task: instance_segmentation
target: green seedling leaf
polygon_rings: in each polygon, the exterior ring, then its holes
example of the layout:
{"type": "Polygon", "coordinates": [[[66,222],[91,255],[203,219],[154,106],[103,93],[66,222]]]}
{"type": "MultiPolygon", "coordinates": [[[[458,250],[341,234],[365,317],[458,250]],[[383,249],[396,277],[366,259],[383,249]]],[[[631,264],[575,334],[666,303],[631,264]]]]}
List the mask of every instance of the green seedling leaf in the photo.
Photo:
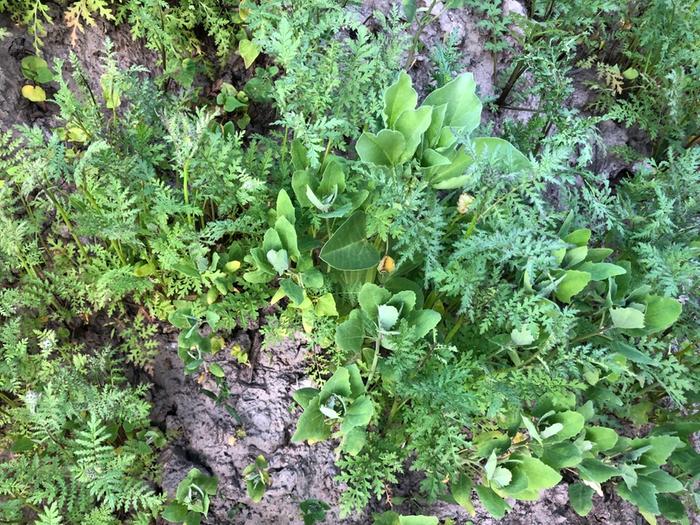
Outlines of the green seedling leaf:
{"type": "Polygon", "coordinates": [[[625,79],[630,80],[634,80],[639,77],[639,72],[634,68],[629,68],[622,72],[622,75],[625,79]]]}
{"type": "MultiPolygon", "coordinates": [[[[625,268],[614,264],[601,262],[595,263],[590,261],[586,261],[577,268],[578,270],[590,273],[591,275],[591,280],[596,281],[602,281],[606,280],[610,277],[614,277],[618,275],[622,275],[626,273],[625,268]]],[[[590,258],[590,251],[589,249],[587,258],[590,258]]]]}
{"type": "Polygon", "coordinates": [[[301,305],[304,300],[304,290],[292,280],[287,278],[280,281],[280,287],[291,300],[297,305],[301,305]]]}
{"type": "Polygon", "coordinates": [[[404,136],[406,145],[398,163],[404,163],[412,159],[416,151],[422,140],[424,132],[429,128],[433,108],[424,106],[414,110],[404,111],[399,117],[396,122],[394,128],[404,136]]]}
{"type": "Polygon", "coordinates": [[[408,322],[414,327],[414,332],[417,337],[421,338],[425,336],[434,328],[438,325],[441,319],[441,315],[437,312],[429,309],[417,310],[411,312],[407,317],[408,322]]]}
{"type": "Polygon", "coordinates": [[[642,352],[630,345],[622,341],[615,340],[610,343],[611,350],[622,355],[631,361],[642,364],[653,364],[654,360],[642,352]]]}
{"type": "Polygon", "coordinates": [[[657,501],[660,513],[667,519],[673,522],[682,523],[686,522],[687,524],[688,515],[682,502],[678,498],[664,494],[657,494],[657,501]]]}
{"type": "Polygon", "coordinates": [[[209,368],[209,372],[214,376],[218,378],[224,378],[225,376],[225,372],[221,366],[219,364],[215,363],[210,363],[209,368]]]}
{"type": "Polygon", "coordinates": [[[360,159],[364,162],[380,166],[392,167],[401,163],[402,156],[407,148],[406,141],[402,133],[388,129],[383,129],[377,134],[365,132],[361,135],[356,144],[356,150],[360,159]]]}
{"type": "Polygon", "coordinates": [[[583,246],[587,245],[590,239],[591,235],[591,230],[586,228],[578,229],[564,236],[562,240],[569,244],[573,244],[577,246],[583,246]]]}
{"type": "Polygon", "coordinates": [[[568,491],[569,501],[574,511],[580,516],[586,516],[592,509],[593,505],[592,503],[593,489],[582,483],[574,483],[568,487],[568,491]]]}
{"type": "Polygon", "coordinates": [[[639,479],[643,479],[653,483],[658,493],[674,493],[681,492],[684,488],[683,484],[677,479],[665,471],[660,469],[645,474],[639,477],[639,479]]]}
{"type": "Polygon", "coordinates": [[[377,319],[379,314],[378,310],[379,306],[388,302],[391,297],[391,293],[384,288],[372,283],[365,283],[360,290],[358,294],[358,302],[362,311],[371,319],[373,320],[377,319]]]}
{"type": "Polygon", "coordinates": [[[518,467],[521,471],[525,473],[528,479],[527,490],[542,490],[552,488],[558,484],[562,478],[560,474],[537,458],[531,457],[524,457],[518,467]]]}
{"type": "Polygon", "coordinates": [[[623,484],[616,485],[617,492],[621,498],[637,506],[640,511],[650,513],[655,515],[660,513],[657,498],[657,492],[653,483],[645,480],[639,479],[637,483],[634,487],[630,488],[623,484]]]}
{"type": "Polygon", "coordinates": [[[336,303],[334,297],[331,293],[327,293],[322,296],[318,298],[314,309],[315,313],[319,317],[336,317],[339,315],[336,308],[336,303]]]}
{"type": "Polygon", "coordinates": [[[22,59],[20,63],[21,70],[24,76],[29,80],[39,83],[46,83],[53,80],[53,75],[50,70],[46,61],[40,57],[32,55],[33,56],[28,56],[22,59]]]}
{"type": "Polygon", "coordinates": [[[295,224],[296,220],[295,208],[287,192],[283,189],[281,189],[278,194],[276,202],[276,208],[277,218],[281,217],[285,217],[290,224],[295,224]]]}
{"type": "Polygon", "coordinates": [[[633,308],[628,307],[626,308],[614,308],[610,310],[611,318],[615,328],[624,329],[637,329],[644,328],[644,322],[645,316],[643,312],[633,308]]]}
{"type": "Polygon", "coordinates": [[[365,336],[363,323],[359,315],[359,311],[354,310],[346,321],[337,326],[336,330],[335,339],[336,344],[341,351],[348,355],[354,355],[360,352],[365,336]]]}
{"type": "Polygon", "coordinates": [[[619,471],[616,468],[606,464],[596,459],[588,458],[582,461],[577,468],[582,479],[599,483],[604,483],[614,476],[619,475],[619,471]]]}
{"type": "Polygon", "coordinates": [[[570,468],[576,466],[582,461],[582,456],[580,451],[577,446],[569,442],[562,442],[546,446],[541,459],[545,463],[554,469],[559,470],[565,468],[570,468]]]}
{"type": "Polygon", "coordinates": [[[482,105],[476,94],[476,84],[472,74],[467,72],[461,74],[442,87],[435,90],[427,96],[422,105],[433,106],[447,105],[444,121],[444,125],[459,129],[466,133],[470,133],[480,124],[482,105]]]}
{"type": "Polygon", "coordinates": [[[341,225],[321,249],[320,258],[332,267],[339,270],[361,270],[374,267],[379,263],[380,253],[366,240],[366,218],[364,212],[357,211],[341,225]]]}
{"type": "Polygon", "coordinates": [[[164,509],[162,513],[162,518],[169,522],[174,523],[182,523],[186,520],[189,510],[186,505],[178,502],[170,502],[164,509]]]}
{"type": "Polygon", "coordinates": [[[313,499],[308,499],[300,503],[299,507],[303,517],[304,525],[314,525],[322,522],[325,520],[327,512],[330,508],[329,504],[321,500],[313,499]]]}
{"type": "Polygon", "coordinates": [[[595,444],[595,449],[598,451],[605,451],[613,448],[616,444],[619,438],[619,437],[616,431],[610,428],[598,426],[586,427],[586,439],[595,444]]]}
{"type": "Polygon", "coordinates": [[[467,475],[460,474],[455,481],[452,482],[450,486],[451,493],[456,502],[468,512],[473,517],[476,513],[476,512],[472,502],[472,496],[471,496],[473,485],[471,480],[467,475]]]}
{"type": "Polygon", "coordinates": [[[676,300],[671,298],[651,295],[646,298],[646,310],[644,318],[647,333],[654,333],[665,330],[676,322],[680,316],[682,309],[681,303],[676,300]]]}
{"type": "Polygon", "coordinates": [[[292,442],[297,443],[307,441],[311,444],[322,441],[329,438],[331,434],[330,426],[326,424],[324,416],[320,410],[320,396],[316,396],[310,402],[298,420],[296,430],[291,439],[292,442]]]}
{"type": "MultiPolygon", "coordinates": [[[[412,86],[412,81],[410,77],[406,72],[401,71],[395,83],[385,90],[384,97],[383,117],[385,126],[393,129],[399,117],[406,111],[412,110],[416,107],[417,101],[417,93],[412,86]]],[[[415,14],[415,0],[413,0],[413,14],[415,14]]]]}
{"type": "Polygon", "coordinates": [[[500,519],[504,517],[510,508],[506,501],[497,494],[490,488],[482,485],[477,485],[475,489],[480,500],[485,509],[493,516],[498,519],[500,519]]]}
{"type": "Polygon", "coordinates": [[[564,275],[563,279],[559,283],[555,291],[555,296],[562,302],[570,304],[572,297],[583,291],[592,278],[590,273],[573,270],[567,270],[564,275]]]}
{"type": "Polygon", "coordinates": [[[496,168],[510,173],[527,170],[531,169],[531,164],[528,158],[519,151],[509,142],[500,138],[486,137],[478,137],[473,142],[477,158],[496,168]]]}
{"type": "Polygon", "coordinates": [[[361,396],[352,402],[344,416],[340,429],[341,433],[345,434],[355,427],[366,427],[374,414],[374,406],[371,400],[368,396],[361,396]]]}
{"type": "Polygon", "coordinates": [[[260,54],[260,50],[256,44],[251,41],[247,39],[243,39],[239,41],[238,51],[244,61],[245,68],[248,69],[254,62],[259,55],[260,54]]]}
{"type": "Polygon", "coordinates": [[[270,249],[266,255],[268,261],[276,271],[278,275],[283,275],[289,268],[289,260],[287,251],[284,249],[274,250],[276,249],[270,249]]]}

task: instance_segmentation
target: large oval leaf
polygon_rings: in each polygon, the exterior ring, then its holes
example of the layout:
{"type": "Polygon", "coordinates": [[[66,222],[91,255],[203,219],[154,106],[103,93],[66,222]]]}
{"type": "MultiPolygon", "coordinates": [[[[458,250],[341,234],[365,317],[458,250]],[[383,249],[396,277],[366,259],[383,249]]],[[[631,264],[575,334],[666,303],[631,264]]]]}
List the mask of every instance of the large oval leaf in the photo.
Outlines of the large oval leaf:
{"type": "Polygon", "coordinates": [[[349,271],[366,269],[376,266],[380,260],[380,253],[366,240],[366,217],[363,211],[357,211],[341,225],[321,249],[320,258],[335,269],[349,271]]]}

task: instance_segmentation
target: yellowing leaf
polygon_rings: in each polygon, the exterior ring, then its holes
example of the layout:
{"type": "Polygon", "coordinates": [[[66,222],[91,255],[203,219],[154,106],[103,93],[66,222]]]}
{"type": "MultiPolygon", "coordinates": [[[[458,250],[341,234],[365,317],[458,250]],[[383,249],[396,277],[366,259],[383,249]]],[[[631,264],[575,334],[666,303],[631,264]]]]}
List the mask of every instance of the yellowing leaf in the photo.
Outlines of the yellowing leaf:
{"type": "Polygon", "coordinates": [[[239,40],[239,46],[238,50],[240,54],[244,61],[244,64],[247,70],[253,64],[255,60],[260,54],[260,50],[256,44],[251,41],[247,39],[239,40]]]}
{"type": "Polygon", "coordinates": [[[40,86],[26,85],[22,87],[21,93],[24,97],[33,102],[42,102],[46,101],[46,94],[44,90],[40,86]]]}

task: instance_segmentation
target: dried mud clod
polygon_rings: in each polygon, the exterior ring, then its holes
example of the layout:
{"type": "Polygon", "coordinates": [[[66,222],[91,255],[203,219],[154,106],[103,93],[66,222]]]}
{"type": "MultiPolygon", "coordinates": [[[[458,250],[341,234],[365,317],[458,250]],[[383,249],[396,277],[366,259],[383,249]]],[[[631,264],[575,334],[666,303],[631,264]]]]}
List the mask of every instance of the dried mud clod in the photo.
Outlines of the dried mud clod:
{"type": "MultiPolygon", "coordinates": [[[[336,474],[332,442],[312,445],[290,443],[298,415],[291,396],[295,389],[309,384],[303,382],[305,349],[295,339],[270,351],[260,351],[252,367],[240,365],[230,353],[222,351],[214,359],[225,371],[233,405],[240,416],[242,425],[222,407],[203,394],[195,376],[185,376],[173,340],[164,343],[164,351],[158,356],[154,365],[154,422],[176,437],[162,455],[164,489],[171,494],[190,468],[196,467],[215,475],[219,481],[219,489],[208,518],[210,524],[246,524],[294,525],[303,523],[298,503],[311,498],[324,500],[336,509],[341,487],[333,480],[336,474]],[[241,472],[260,453],[268,460],[272,483],[261,502],[254,505],[247,496],[241,472]]],[[[240,331],[234,342],[253,354],[260,349],[250,348],[257,334],[240,331]]],[[[340,520],[335,509],[328,512],[326,523],[364,523],[364,521],[340,520]]]]}

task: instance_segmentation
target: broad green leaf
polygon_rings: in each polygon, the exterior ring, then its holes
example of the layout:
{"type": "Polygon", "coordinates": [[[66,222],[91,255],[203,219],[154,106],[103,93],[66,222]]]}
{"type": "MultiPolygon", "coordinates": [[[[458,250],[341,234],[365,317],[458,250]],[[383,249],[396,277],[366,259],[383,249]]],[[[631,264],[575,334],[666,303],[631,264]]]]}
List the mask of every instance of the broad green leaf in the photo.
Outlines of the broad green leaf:
{"type": "Polygon", "coordinates": [[[491,482],[498,488],[508,486],[512,479],[512,475],[511,471],[504,467],[499,466],[495,468],[495,469],[493,474],[491,478],[491,482]]]}
{"type": "Polygon", "coordinates": [[[362,449],[367,439],[367,433],[365,429],[359,426],[350,429],[350,430],[343,434],[340,447],[342,451],[352,456],[356,456],[362,449]]]}
{"type": "Polygon", "coordinates": [[[415,110],[404,111],[397,120],[394,128],[404,136],[405,142],[405,148],[401,157],[398,163],[404,163],[413,158],[417,148],[420,145],[424,132],[429,128],[432,111],[432,107],[423,106],[415,110]]]}
{"type": "Polygon", "coordinates": [[[308,170],[297,170],[293,173],[291,182],[293,191],[297,200],[301,206],[309,208],[313,207],[313,202],[312,204],[307,195],[307,188],[313,188],[315,182],[308,170]]]}
{"type": "MultiPolygon", "coordinates": [[[[410,77],[406,72],[401,71],[395,83],[385,90],[384,95],[384,101],[383,116],[385,125],[390,128],[393,128],[399,117],[406,111],[412,110],[416,107],[417,101],[417,92],[412,86],[412,81],[410,77]]],[[[415,0],[413,3],[415,11],[415,0]]]]}
{"type": "Polygon", "coordinates": [[[684,487],[680,481],[665,471],[661,469],[644,474],[638,478],[640,479],[644,479],[653,483],[658,493],[674,493],[681,492],[684,487]]]}
{"type": "Polygon", "coordinates": [[[554,423],[546,428],[540,432],[541,437],[544,439],[554,436],[558,434],[564,429],[564,425],[561,423],[554,423]]]}
{"type": "Polygon", "coordinates": [[[280,281],[280,287],[285,293],[295,304],[300,305],[304,300],[304,292],[302,288],[289,278],[287,278],[280,281]]]}
{"type": "Polygon", "coordinates": [[[209,372],[214,376],[218,378],[223,378],[225,377],[225,373],[223,369],[219,364],[215,363],[210,363],[209,368],[209,372]]]}
{"type": "Polygon", "coordinates": [[[321,402],[325,403],[330,396],[334,394],[343,397],[349,397],[352,392],[350,381],[350,371],[345,367],[339,367],[336,371],[326,382],[322,388],[320,394],[321,402]]]}
{"type": "Polygon", "coordinates": [[[630,307],[625,308],[612,308],[610,311],[611,318],[614,326],[620,329],[635,329],[644,328],[644,323],[645,315],[638,310],[630,307]]]}
{"type": "Polygon", "coordinates": [[[622,341],[616,340],[610,342],[610,349],[619,354],[634,362],[642,364],[651,364],[655,361],[642,352],[630,345],[622,341]]]}
{"type": "Polygon", "coordinates": [[[595,444],[595,449],[598,451],[605,451],[613,448],[618,441],[619,437],[616,431],[610,428],[598,426],[594,426],[586,428],[586,439],[595,444]]]}
{"type": "Polygon", "coordinates": [[[366,239],[366,218],[364,212],[358,210],[339,227],[321,249],[320,258],[332,267],[341,270],[361,270],[374,267],[379,263],[380,253],[366,239]]]}
{"type": "Polygon", "coordinates": [[[422,105],[437,106],[447,103],[447,108],[445,114],[444,125],[460,129],[467,133],[471,133],[480,124],[482,105],[476,94],[476,85],[472,73],[462,73],[442,87],[435,90],[427,96],[422,105]]]}
{"type": "Polygon", "coordinates": [[[475,174],[466,171],[473,164],[474,159],[461,148],[450,159],[450,164],[446,166],[439,166],[431,170],[431,185],[436,189],[444,189],[446,190],[460,188],[469,182],[475,180],[475,174]]]}
{"type": "Polygon", "coordinates": [[[353,355],[360,352],[365,336],[363,323],[359,316],[359,311],[353,311],[346,321],[338,325],[336,329],[335,340],[336,344],[341,351],[347,355],[353,355]]]}
{"type": "Polygon", "coordinates": [[[399,309],[401,313],[405,315],[414,310],[417,300],[416,292],[412,290],[401,290],[393,295],[386,304],[392,305],[399,309]]]}
{"type": "Polygon", "coordinates": [[[39,86],[26,85],[22,87],[21,92],[23,96],[32,102],[43,102],[47,100],[46,94],[43,88],[39,86]]]}
{"type": "Polygon", "coordinates": [[[323,274],[316,268],[309,269],[311,270],[303,272],[301,276],[302,280],[302,284],[304,288],[319,289],[323,286],[324,282],[323,274]]]}
{"type": "Polygon", "coordinates": [[[46,83],[53,80],[53,75],[50,70],[46,61],[40,57],[33,55],[22,58],[20,65],[23,75],[28,79],[40,83],[46,83]]]}
{"type": "MultiPolygon", "coordinates": [[[[443,104],[438,106],[432,106],[431,119],[430,125],[424,135],[426,142],[426,146],[432,148],[436,146],[439,139],[444,122],[447,108],[447,104],[443,104]]],[[[427,150],[437,153],[433,149],[427,150]]]]}
{"type": "Polygon", "coordinates": [[[169,522],[176,523],[183,523],[185,520],[189,511],[186,506],[178,502],[172,502],[166,505],[162,513],[162,518],[169,522]]]}
{"type": "Polygon", "coordinates": [[[365,132],[361,135],[356,144],[356,150],[360,159],[364,162],[381,166],[391,167],[400,164],[402,156],[406,148],[406,141],[402,133],[389,129],[383,129],[377,134],[365,132]]]}
{"type": "Polygon", "coordinates": [[[561,475],[555,470],[538,459],[533,457],[522,457],[522,461],[518,466],[526,475],[528,479],[528,489],[533,490],[542,490],[551,488],[557,485],[562,479],[561,475]]]}
{"type": "Polygon", "coordinates": [[[579,464],[582,460],[581,452],[572,442],[562,442],[546,446],[541,457],[542,461],[551,467],[556,470],[573,467],[579,464]]]}
{"type": "Polygon", "coordinates": [[[651,448],[642,455],[640,462],[647,465],[661,465],[665,464],[670,456],[676,449],[685,446],[678,436],[662,435],[632,441],[635,448],[649,444],[651,448]]]}
{"type": "Polygon", "coordinates": [[[295,224],[296,219],[295,210],[294,206],[287,192],[283,189],[281,189],[278,194],[276,202],[276,209],[277,217],[285,217],[290,224],[295,224]]]}
{"type": "Polygon", "coordinates": [[[571,506],[576,513],[581,516],[586,516],[592,509],[592,503],[593,489],[581,483],[575,483],[568,486],[568,495],[571,506]]]}
{"type": "Polygon", "coordinates": [[[595,262],[602,262],[606,258],[613,253],[614,250],[607,248],[590,248],[588,252],[588,258],[587,256],[588,261],[595,262]]]}
{"type": "Polygon", "coordinates": [[[587,458],[580,463],[577,468],[582,479],[599,483],[604,483],[614,476],[620,475],[619,472],[616,468],[606,464],[596,459],[587,458]]]}
{"type": "Polygon", "coordinates": [[[451,482],[450,487],[451,493],[456,502],[468,512],[472,517],[476,513],[473,505],[471,496],[473,485],[471,480],[467,475],[462,474],[457,477],[457,479],[451,482]]]}
{"type": "MultiPolygon", "coordinates": [[[[282,242],[278,233],[275,229],[269,228],[271,229],[266,230],[263,240],[263,244],[262,249],[265,254],[271,250],[279,250],[283,248],[282,242]]],[[[254,255],[254,252],[250,252],[254,255]]]]}
{"type": "Polygon", "coordinates": [[[297,390],[292,394],[293,399],[303,408],[306,409],[310,403],[313,398],[319,394],[319,390],[314,388],[309,387],[305,387],[297,390]]]}
{"type": "Polygon", "coordinates": [[[688,517],[687,512],[682,502],[676,497],[665,494],[657,494],[657,501],[660,513],[667,519],[673,522],[678,522],[683,523],[688,517]]]}
{"type": "Polygon", "coordinates": [[[617,493],[625,500],[637,506],[640,511],[647,512],[655,515],[660,513],[657,498],[657,492],[653,483],[645,480],[639,479],[637,483],[634,487],[630,488],[623,484],[616,485],[617,493]]]}
{"type": "Polygon", "coordinates": [[[515,172],[531,169],[531,164],[529,159],[518,150],[509,142],[500,138],[488,137],[480,137],[473,140],[475,151],[477,158],[501,170],[508,172],[515,172]]]}
{"type": "Polygon", "coordinates": [[[296,231],[293,225],[289,221],[286,216],[280,216],[275,223],[275,228],[280,238],[282,245],[287,251],[290,257],[294,257],[298,259],[301,255],[298,248],[296,231]]]}
{"type": "Polygon", "coordinates": [[[279,275],[284,274],[289,268],[289,260],[287,252],[285,249],[273,250],[275,249],[270,249],[266,255],[268,261],[279,275]]]}
{"type": "Polygon", "coordinates": [[[347,369],[349,377],[349,381],[351,389],[351,398],[357,398],[365,393],[365,386],[362,379],[359,368],[357,364],[353,363],[353,364],[343,367],[347,369]]]}
{"type": "Polygon", "coordinates": [[[376,322],[378,318],[378,307],[383,304],[387,303],[391,297],[391,292],[373,283],[365,283],[360,290],[358,294],[358,302],[362,310],[371,320],[376,322]]]}
{"type": "Polygon", "coordinates": [[[253,42],[247,39],[243,39],[239,41],[238,51],[244,61],[245,68],[247,69],[251,67],[255,60],[260,54],[260,50],[257,45],[253,42]]]}
{"type": "Polygon", "coordinates": [[[417,337],[423,337],[429,333],[441,320],[441,315],[433,310],[428,309],[424,310],[417,310],[410,313],[407,317],[408,322],[414,327],[415,332],[414,332],[417,337]]]}
{"type": "Polygon", "coordinates": [[[645,324],[647,333],[653,333],[665,330],[676,322],[682,311],[682,304],[676,300],[671,298],[652,295],[646,298],[645,324]]]}
{"type": "MultiPolygon", "coordinates": [[[[587,261],[580,265],[577,269],[591,274],[591,280],[596,281],[602,281],[615,276],[625,274],[626,272],[625,268],[614,264],[601,262],[593,263],[595,262],[587,261]]],[[[590,251],[589,249],[587,258],[590,258],[590,251]]]]}
{"type": "Polygon", "coordinates": [[[292,442],[297,443],[307,441],[312,444],[316,442],[322,441],[330,437],[331,433],[330,427],[325,423],[325,419],[319,408],[320,404],[320,397],[314,397],[299,418],[296,430],[291,439],[292,442]]]}
{"type": "Polygon", "coordinates": [[[558,283],[555,293],[556,297],[561,301],[568,304],[571,301],[572,297],[581,292],[591,280],[591,276],[590,273],[573,270],[567,270],[564,275],[563,279],[558,283]]]}
{"type": "Polygon", "coordinates": [[[577,246],[582,246],[587,245],[590,239],[591,235],[591,230],[586,228],[578,229],[574,231],[563,237],[563,241],[569,244],[573,244],[577,246]]]}
{"type": "Polygon", "coordinates": [[[368,425],[374,413],[374,405],[369,397],[363,395],[354,400],[347,410],[343,418],[340,429],[341,433],[346,433],[355,427],[364,427],[368,425]]]}
{"type": "Polygon", "coordinates": [[[475,489],[483,506],[491,515],[498,519],[503,518],[506,514],[510,507],[505,500],[495,493],[491,488],[481,485],[477,485],[475,489]]]}

